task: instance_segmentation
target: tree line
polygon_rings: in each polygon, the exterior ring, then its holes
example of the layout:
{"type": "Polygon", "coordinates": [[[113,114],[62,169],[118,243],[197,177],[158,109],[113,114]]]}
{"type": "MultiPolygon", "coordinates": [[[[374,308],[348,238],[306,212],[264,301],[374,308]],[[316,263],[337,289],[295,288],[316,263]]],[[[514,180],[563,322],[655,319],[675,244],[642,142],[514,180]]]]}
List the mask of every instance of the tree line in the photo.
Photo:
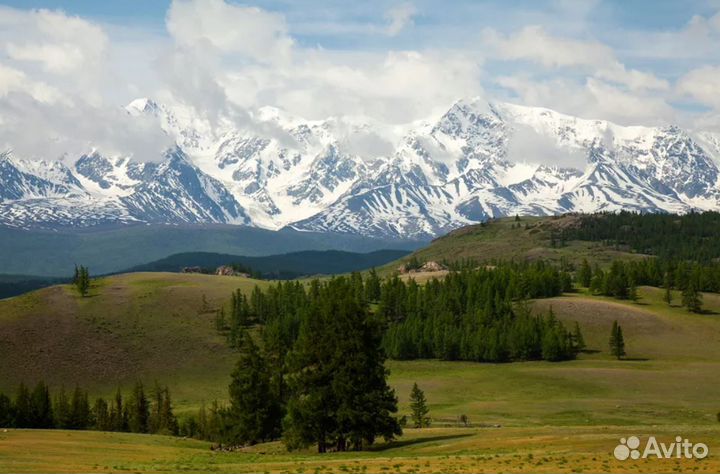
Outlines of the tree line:
{"type": "Polygon", "coordinates": [[[622,299],[637,300],[637,285],[655,286],[665,289],[664,300],[671,305],[673,301],[672,289],[681,291],[681,304],[692,312],[702,312],[702,291],[711,292],[720,292],[720,265],[713,263],[675,262],[657,258],[649,258],[633,261],[614,260],[608,269],[604,270],[597,265],[592,268],[587,260],[583,260],[576,274],[577,285],[589,288],[592,293],[622,299]]]}
{"type": "Polygon", "coordinates": [[[178,423],[174,414],[169,389],[156,384],[153,390],[148,394],[141,383],[137,383],[127,398],[119,388],[113,399],[96,398],[91,405],[87,391],[77,386],[70,394],[62,387],[53,394],[46,383],[40,381],[31,389],[21,382],[13,399],[0,392],[0,427],[48,429],[93,430],[142,433],[178,434],[178,423]]]}
{"type": "Polygon", "coordinates": [[[707,262],[720,257],[720,240],[716,238],[720,233],[720,212],[691,212],[683,215],[656,213],[637,213],[626,211],[615,213],[609,212],[578,216],[580,224],[562,229],[555,238],[565,241],[578,240],[601,242],[619,248],[628,248],[634,252],[661,257],[669,260],[707,262]]]}

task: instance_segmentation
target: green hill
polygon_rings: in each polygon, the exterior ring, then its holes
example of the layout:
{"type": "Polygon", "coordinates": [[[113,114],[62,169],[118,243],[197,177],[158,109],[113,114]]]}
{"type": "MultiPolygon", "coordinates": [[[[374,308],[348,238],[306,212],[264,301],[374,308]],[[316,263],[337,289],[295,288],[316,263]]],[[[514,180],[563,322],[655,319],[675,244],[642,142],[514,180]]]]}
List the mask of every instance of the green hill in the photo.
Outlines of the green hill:
{"type": "MultiPolygon", "coordinates": [[[[672,438],[678,433],[708,443],[718,443],[720,428],[715,417],[720,408],[720,295],[704,294],[707,314],[697,315],[662,302],[662,290],[640,286],[638,303],[591,296],[581,292],[533,302],[539,311],[551,307],[562,321],[581,324],[588,349],[574,361],[495,364],[430,360],[388,361],[390,383],[398,395],[401,416],[409,413],[409,393],[414,382],[426,392],[434,427],[429,430],[410,430],[396,443],[365,452],[319,456],[310,452],[286,453],[280,443],[263,444],[237,453],[212,453],[206,443],[147,435],[53,432],[14,430],[0,434],[0,470],[18,472],[57,470],[65,472],[150,471],[287,471],[299,468],[344,471],[350,464],[376,471],[391,469],[471,472],[503,469],[510,463],[522,463],[532,471],[614,471],[621,467],[608,457],[619,436],[650,434],[672,438]],[[608,354],[607,341],[612,321],[618,320],[624,331],[628,360],[616,361],[608,354]],[[457,427],[461,414],[470,418],[471,428],[457,427]],[[64,449],[56,449],[59,438],[64,449]]],[[[20,382],[48,381],[52,387],[82,385],[94,395],[110,396],[119,384],[127,389],[137,380],[169,385],[179,416],[198,408],[203,401],[224,400],[236,356],[214,329],[214,309],[227,302],[236,287],[248,291],[271,282],[209,275],[166,273],[133,273],[98,279],[87,298],[80,298],[70,286],[54,286],[0,301],[0,390],[12,393],[20,382]]],[[[716,461],[698,465],[701,471],[717,470],[716,461]]],[[[650,470],[664,472],[665,464],[648,464],[650,470]]]]}
{"type": "Polygon", "coordinates": [[[616,259],[632,259],[656,256],[666,259],[679,259],[704,263],[720,258],[720,213],[713,212],[693,213],[683,215],[663,214],[639,214],[628,212],[621,213],[573,214],[545,217],[525,217],[493,219],[481,224],[463,227],[434,240],[427,246],[416,251],[411,255],[384,267],[384,273],[396,270],[400,264],[414,257],[421,261],[456,262],[467,259],[483,263],[494,260],[546,260],[558,263],[579,264],[583,259],[604,266],[616,259]]]}
{"type": "MultiPolygon", "coordinates": [[[[0,471],[32,472],[54,470],[66,472],[151,471],[287,472],[292,471],[433,471],[450,472],[507,471],[511,465],[532,472],[718,471],[717,457],[682,465],[658,460],[619,465],[610,453],[620,437],[654,435],[671,442],[677,434],[715,447],[720,440],[720,294],[704,293],[704,314],[692,314],[678,304],[666,305],[661,288],[640,286],[637,303],[590,295],[584,289],[531,303],[537,312],[551,310],[566,324],[580,323],[587,347],[576,360],[561,362],[532,361],[499,364],[430,360],[388,361],[389,381],[399,399],[400,415],[409,415],[409,392],[416,382],[427,396],[433,428],[407,431],[397,442],[360,453],[315,454],[309,451],[287,453],[279,442],[267,443],[232,453],[211,452],[207,443],[158,436],[105,433],[13,430],[0,434],[0,471]],[[609,355],[608,342],[612,323],[617,320],[623,328],[628,358],[618,361],[609,355]],[[461,414],[470,419],[471,427],[458,427],[461,414]]],[[[48,381],[52,387],[82,385],[93,395],[110,396],[119,384],[127,389],[137,380],[169,385],[180,418],[211,400],[226,400],[229,375],[237,357],[214,328],[214,310],[227,303],[237,287],[247,292],[272,282],[233,277],[158,272],[115,275],[96,280],[88,298],[80,298],[72,287],[62,284],[0,301],[0,391],[12,393],[20,382],[48,381]]],[[[638,249],[647,239],[628,241],[606,235],[601,241],[570,239],[587,231],[576,215],[556,218],[505,219],[456,231],[415,254],[419,260],[438,260],[525,258],[575,262],[583,258],[604,264],[615,258],[642,258],[638,249]]],[[[713,242],[693,244],[711,253],[713,242]]],[[[387,272],[398,267],[396,262],[384,266],[387,272]]],[[[673,301],[680,302],[680,292],[674,292],[673,301]]]]}
{"type": "Polygon", "coordinates": [[[230,374],[234,357],[224,340],[214,329],[214,309],[227,302],[235,288],[250,290],[256,285],[267,285],[266,281],[194,274],[135,273],[114,276],[96,280],[87,298],[80,298],[72,287],[65,285],[51,287],[0,301],[0,389],[8,391],[20,382],[33,383],[38,380],[47,380],[51,385],[71,387],[77,383],[103,393],[120,384],[128,386],[138,379],[149,382],[156,380],[174,387],[180,404],[225,397],[222,381],[230,374]],[[208,303],[204,308],[203,295],[208,303]]]}
{"type": "Polygon", "coordinates": [[[305,251],[258,257],[253,257],[203,252],[180,253],[156,261],[131,268],[126,272],[155,272],[159,271],[172,272],[178,272],[184,267],[198,267],[212,271],[222,265],[241,265],[261,274],[263,278],[292,279],[304,276],[348,273],[383,265],[389,262],[401,258],[411,252],[403,250],[380,250],[368,253],[359,253],[331,250],[324,251],[305,251]]]}
{"type": "MultiPolygon", "coordinates": [[[[704,303],[710,314],[693,315],[678,307],[667,307],[661,300],[661,290],[641,286],[639,304],[575,294],[535,302],[539,310],[551,305],[559,318],[570,323],[579,322],[591,352],[580,355],[579,360],[554,364],[541,362],[503,364],[427,361],[388,361],[392,381],[404,407],[413,381],[425,386],[437,419],[451,420],[463,413],[474,419],[507,425],[597,423],[609,420],[626,423],[651,423],[657,410],[671,410],[663,417],[678,421],[712,422],[720,394],[720,318],[720,296],[706,293],[704,303]],[[610,359],[607,347],[610,325],[617,318],[626,333],[629,361],[619,362],[610,359]],[[678,402],[683,406],[693,399],[691,416],[678,411],[678,402]],[[625,407],[620,411],[612,408],[618,403],[625,407]]],[[[80,298],[70,286],[54,286],[0,302],[0,390],[11,392],[20,381],[32,383],[43,378],[53,386],[81,384],[97,394],[109,394],[120,384],[128,386],[139,379],[149,382],[156,380],[171,387],[180,411],[198,406],[202,400],[224,399],[235,356],[214,328],[214,310],[229,300],[232,291],[238,287],[248,292],[256,285],[269,285],[267,281],[196,274],[134,273],[99,279],[87,298],[80,298]]]]}
{"type": "MultiPolygon", "coordinates": [[[[558,263],[564,260],[569,262],[578,263],[584,258],[600,264],[606,264],[617,258],[637,258],[643,255],[624,245],[608,245],[605,241],[572,240],[560,241],[562,229],[571,228],[580,224],[580,217],[575,215],[567,215],[556,217],[522,217],[519,222],[512,218],[494,219],[486,223],[460,228],[434,240],[428,246],[415,251],[412,255],[400,260],[405,261],[414,256],[421,261],[455,262],[466,259],[482,262],[513,259],[546,260],[558,263]]],[[[385,271],[394,270],[401,264],[397,262],[384,267],[385,271]]]]}

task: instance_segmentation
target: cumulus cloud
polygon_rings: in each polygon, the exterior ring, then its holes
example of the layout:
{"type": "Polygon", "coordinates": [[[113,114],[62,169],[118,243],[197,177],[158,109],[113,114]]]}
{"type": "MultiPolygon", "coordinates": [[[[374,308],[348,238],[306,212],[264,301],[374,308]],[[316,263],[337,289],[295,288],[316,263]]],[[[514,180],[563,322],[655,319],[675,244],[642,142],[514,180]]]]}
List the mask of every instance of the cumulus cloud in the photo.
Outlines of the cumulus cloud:
{"type": "MultiPolygon", "coordinates": [[[[411,28],[419,12],[413,3],[390,3],[389,9],[372,12],[360,5],[350,22],[338,22],[332,13],[303,8],[300,28],[295,17],[223,0],[172,0],[165,17],[165,30],[152,34],[137,26],[103,24],[57,11],[0,8],[0,147],[11,147],[30,156],[49,157],[64,153],[83,153],[94,147],[111,154],[131,154],[140,159],[153,159],[170,141],[153,122],[127,117],[121,106],[140,95],[179,105],[213,127],[231,125],[289,140],[272,122],[256,123],[254,109],[271,104],[306,119],[348,116],[379,125],[386,135],[359,135],[347,144],[362,154],[382,154],[391,151],[394,133],[414,121],[441,115],[456,99],[481,96],[546,107],[588,118],[608,119],[625,124],[663,124],[677,120],[679,115],[672,103],[679,98],[719,109],[720,15],[696,16],[676,30],[648,32],[622,31],[623,43],[602,41],[583,31],[597,5],[595,0],[583,2],[556,0],[549,5],[553,18],[534,12],[520,12],[499,31],[497,25],[478,34],[474,22],[471,31],[426,24],[411,28]],[[686,58],[671,75],[631,59],[636,58],[686,58]],[[307,24],[327,26],[327,31],[317,32],[307,24]],[[456,38],[441,42],[432,41],[442,35],[456,38]],[[426,40],[425,33],[434,28],[434,37],[426,40]],[[563,25],[563,35],[557,34],[558,25],[563,25]],[[342,43],[349,36],[355,43],[342,43]]],[[[513,149],[550,148],[521,130],[513,149]]]]}
{"type": "Polygon", "coordinates": [[[223,52],[240,54],[250,59],[264,63],[272,63],[289,59],[293,44],[292,38],[288,35],[285,20],[281,15],[268,12],[258,8],[233,5],[221,0],[174,0],[169,9],[166,22],[168,31],[181,46],[193,48],[205,42],[223,52]]]}
{"type": "Polygon", "coordinates": [[[592,72],[601,78],[622,84],[634,90],[651,89],[665,90],[669,88],[667,81],[658,78],[653,74],[627,68],[618,60],[610,47],[599,42],[558,37],[550,34],[542,26],[529,26],[512,35],[503,35],[492,29],[484,31],[484,42],[491,49],[493,57],[505,60],[525,60],[537,63],[547,68],[580,67],[592,72]]]}
{"type": "Polygon", "coordinates": [[[133,119],[121,108],[98,108],[85,103],[76,103],[71,106],[65,106],[37,101],[30,95],[16,92],[3,97],[0,101],[0,149],[11,149],[18,157],[36,159],[74,159],[95,149],[108,156],[130,156],[139,161],[156,161],[160,159],[161,152],[172,144],[169,138],[158,129],[157,125],[150,120],[133,119]]]}
{"type": "Polygon", "coordinates": [[[46,72],[61,74],[77,73],[84,69],[93,67],[102,60],[107,43],[107,37],[101,28],[81,18],[67,15],[58,11],[42,10],[23,11],[0,6],[0,40],[3,41],[6,54],[13,60],[34,62],[40,64],[46,72]]]}
{"type": "Polygon", "coordinates": [[[495,79],[497,83],[513,93],[509,100],[533,106],[549,107],[565,113],[588,119],[603,119],[626,125],[661,125],[672,121],[674,117],[673,109],[664,98],[648,93],[628,92],[617,86],[595,78],[587,78],[581,82],[568,78],[539,79],[529,76],[502,76],[495,79]]]}
{"type": "Polygon", "coordinates": [[[677,89],[678,93],[691,98],[703,104],[714,108],[720,110],[720,66],[706,66],[690,71],[678,80],[677,89]]]}
{"type": "Polygon", "coordinates": [[[13,93],[23,93],[28,95],[38,102],[49,104],[57,103],[65,99],[58,90],[42,82],[34,81],[27,77],[23,72],[7,66],[0,63],[0,98],[4,98],[13,93]]]}
{"type": "Polygon", "coordinates": [[[165,148],[171,144],[167,136],[155,125],[139,120],[132,120],[119,104],[105,102],[101,92],[103,84],[112,82],[105,61],[109,41],[106,33],[101,27],[81,18],[67,15],[61,11],[39,10],[20,10],[0,6],[0,49],[6,56],[0,60],[0,150],[12,149],[19,157],[53,159],[67,155],[76,157],[95,149],[112,156],[131,156],[143,160],[154,159],[165,148]]]}
{"type": "MultiPolygon", "coordinates": [[[[177,44],[173,54],[160,62],[168,84],[178,97],[190,98],[199,107],[208,108],[211,116],[224,105],[252,108],[267,105],[278,106],[293,114],[312,119],[319,119],[335,115],[367,116],[392,123],[408,122],[424,116],[464,95],[476,95],[481,92],[479,59],[454,51],[404,51],[370,52],[334,51],[321,48],[299,47],[288,35],[284,19],[279,15],[261,10],[229,4],[221,0],[174,0],[167,17],[167,27],[177,44]],[[263,33],[254,33],[259,28],[263,33]]],[[[399,5],[389,10],[386,17],[390,20],[388,33],[397,32],[412,21],[416,9],[410,3],[399,5]]]]}

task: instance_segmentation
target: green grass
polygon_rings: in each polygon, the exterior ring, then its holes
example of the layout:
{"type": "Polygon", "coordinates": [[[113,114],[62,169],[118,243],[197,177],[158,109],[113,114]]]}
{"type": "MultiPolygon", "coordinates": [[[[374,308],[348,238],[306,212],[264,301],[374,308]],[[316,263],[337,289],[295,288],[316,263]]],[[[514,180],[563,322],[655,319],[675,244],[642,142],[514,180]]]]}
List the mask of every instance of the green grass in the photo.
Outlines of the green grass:
{"type": "MultiPolygon", "coordinates": [[[[720,439],[720,426],[715,417],[720,408],[720,295],[705,295],[707,314],[696,315],[662,302],[662,290],[641,286],[639,303],[623,302],[580,292],[534,302],[537,311],[551,307],[562,321],[580,323],[589,349],[575,361],[492,364],[433,361],[388,361],[391,383],[400,399],[400,414],[407,414],[409,391],[415,381],[426,392],[435,428],[425,431],[411,430],[395,444],[371,452],[319,455],[308,452],[287,454],[280,443],[265,444],[239,453],[213,453],[206,443],[155,436],[122,434],[18,431],[0,432],[0,472],[75,471],[180,471],[257,472],[336,471],[384,472],[569,471],[601,472],[614,471],[719,471],[717,458],[691,464],[668,462],[618,464],[610,454],[620,436],[651,434],[673,437],[677,434],[710,444],[712,454],[720,439]],[[629,360],[617,361],[608,356],[607,344],[613,320],[621,322],[629,360]],[[474,427],[457,428],[457,418],[464,413],[474,427]]],[[[174,274],[134,274],[109,277],[96,283],[89,298],[80,299],[69,286],[48,288],[0,302],[0,387],[8,392],[21,380],[31,383],[42,377],[55,386],[80,383],[96,395],[109,395],[119,383],[128,388],[137,379],[170,385],[180,415],[196,408],[204,400],[225,399],[229,374],[236,358],[213,328],[213,313],[202,311],[202,294],[212,309],[227,301],[235,287],[249,291],[258,282],[241,278],[174,274]]]]}
{"type": "Polygon", "coordinates": [[[461,473],[497,472],[717,472],[720,468],[720,458],[712,455],[712,447],[720,443],[720,427],[691,428],[695,441],[703,441],[711,447],[711,456],[703,460],[657,459],[618,461],[612,456],[612,451],[620,438],[635,434],[644,438],[652,434],[662,442],[671,441],[677,433],[688,433],[688,427],[661,425],[633,431],[623,427],[608,426],[600,428],[575,427],[559,430],[545,427],[529,428],[433,428],[408,431],[399,441],[388,444],[381,443],[372,451],[317,455],[309,451],[288,453],[279,442],[260,445],[235,452],[213,452],[208,443],[198,441],[150,435],[92,432],[12,430],[0,434],[0,472],[234,472],[326,473],[343,472],[355,473],[374,472],[402,473],[423,472],[461,473]]]}
{"type": "Polygon", "coordinates": [[[21,381],[30,384],[43,379],[55,387],[63,385],[71,389],[76,383],[90,389],[93,394],[108,395],[120,384],[127,389],[138,379],[150,385],[156,381],[172,387],[176,405],[181,410],[197,407],[200,401],[224,397],[226,381],[236,357],[214,328],[214,309],[228,302],[232,291],[239,288],[249,292],[255,285],[268,286],[268,282],[240,278],[190,274],[152,273],[138,273],[109,277],[95,281],[88,297],[80,298],[71,286],[51,287],[0,302],[0,390],[11,391],[21,381]],[[201,307],[203,294],[208,302],[208,308],[201,307]]]}

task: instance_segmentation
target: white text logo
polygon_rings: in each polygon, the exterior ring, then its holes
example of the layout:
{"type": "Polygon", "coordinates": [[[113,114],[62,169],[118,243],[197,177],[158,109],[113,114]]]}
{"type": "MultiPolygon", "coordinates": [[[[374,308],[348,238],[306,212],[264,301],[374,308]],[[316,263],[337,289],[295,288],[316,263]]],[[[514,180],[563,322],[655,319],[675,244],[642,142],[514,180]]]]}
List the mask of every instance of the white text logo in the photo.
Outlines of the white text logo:
{"type": "Polygon", "coordinates": [[[635,436],[620,439],[620,443],[614,450],[614,456],[619,460],[623,461],[629,459],[645,459],[653,457],[661,459],[677,458],[678,459],[702,459],[708,456],[709,450],[707,445],[703,443],[692,443],[688,439],[684,439],[680,436],[676,437],[674,442],[668,443],[659,442],[654,436],[649,437],[643,449],[640,449],[641,442],[639,438],[635,436]]]}

